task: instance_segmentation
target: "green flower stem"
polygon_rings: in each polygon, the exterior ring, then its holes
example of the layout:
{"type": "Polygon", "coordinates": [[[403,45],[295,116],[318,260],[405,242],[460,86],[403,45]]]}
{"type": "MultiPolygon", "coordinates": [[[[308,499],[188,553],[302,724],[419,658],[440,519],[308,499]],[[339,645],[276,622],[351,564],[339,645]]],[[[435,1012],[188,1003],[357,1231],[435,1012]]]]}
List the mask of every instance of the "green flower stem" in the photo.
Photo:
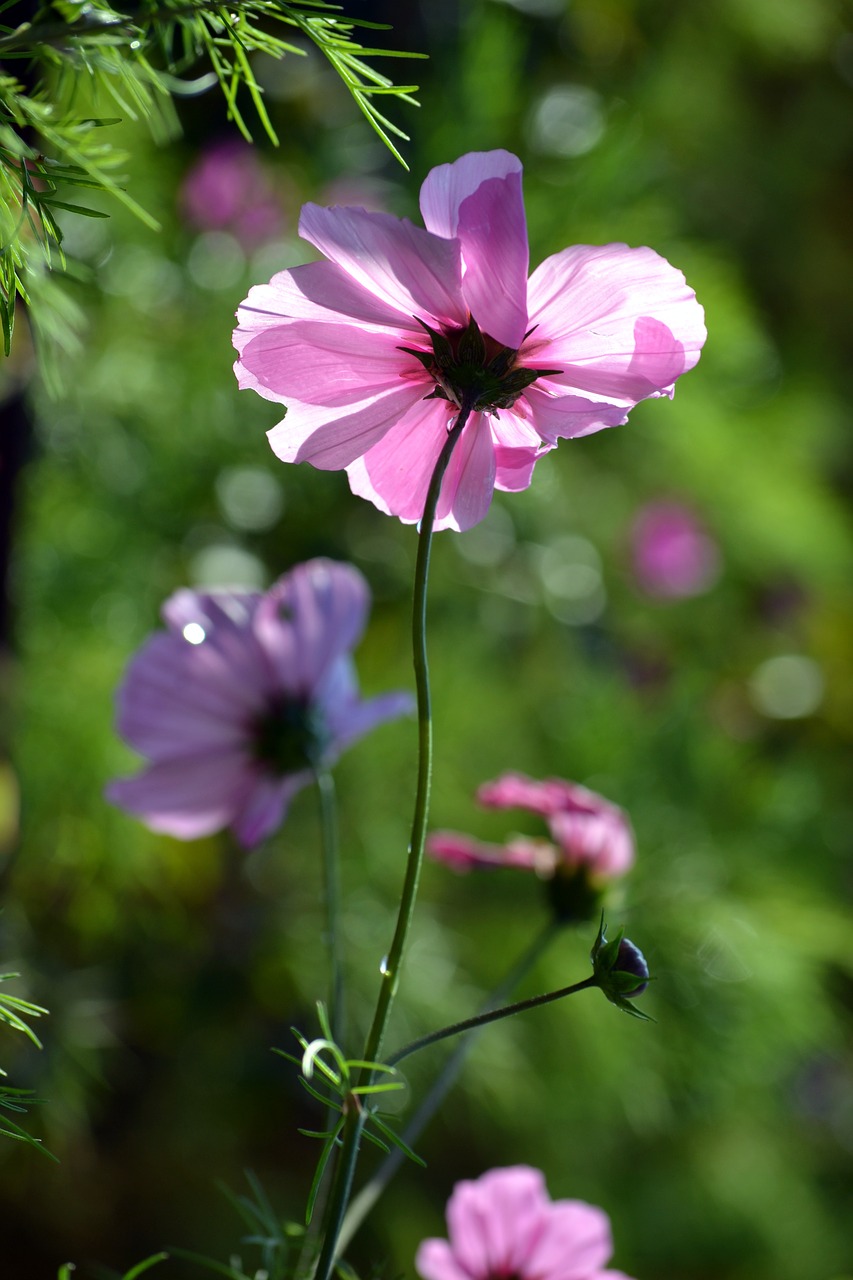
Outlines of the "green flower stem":
{"type": "MultiPolygon", "coordinates": [[[[479,1035],[476,1030],[461,1041],[450,1056],[402,1134],[404,1142],[410,1147],[414,1145],[457,1080],[465,1060],[479,1035]]],[[[407,1157],[401,1149],[395,1147],[385,1157],[376,1173],[353,1200],[345,1216],[339,1239],[339,1248],[343,1251],[407,1157]]],[[[487,1012],[503,1004],[544,953],[562,927],[559,921],[549,920],[545,927],[539,932],[503,980],[492,992],[484,1003],[482,1013],[487,1012]]]]}
{"type": "MultiPolygon", "coordinates": [[[[363,1054],[366,1062],[378,1061],[400,974],[408,934],[414,910],[422,863],[431,789],[433,748],[430,689],[426,642],[426,613],[428,580],[433,529],[442,481],[453,450],[461,435],[472,409],[472,402],[465,400],[441,450],[430,481],[421,522],[415,573],[412,628],[413,656],[418,708],[419,752],[416,798],[406,869],[395,931],[390,950],[382,965],[382,979],[375,1013],[363,1054]]],[[[351,1096],[333,1183],[322,1226],[322,1245],[317,1265],[316,1280],[329,1280],[338,1254],[338,1239],[350,1196],[361,1136],[366,1117],[356,1098],[351,1096]]]]}
{"type": "Polygon", "coordinates": [[[343,1037],[344,989],[340,903],[338,834],[335,787],[331,772],[319,768],[315,773],[319,802],[322,838],[325,920],[325,941],[329,963],[329,1017],[332,1037],[339,1044],[343,1037]]]}
{"type": "Polygon", "coordinates": [[[440,1029],[429,1035],[411,1043],[387,1059],[387,1065],[393,1066],[420,1050],[440,1041],[464,1032],[473,1030],[494,1021],[518,1014],[576,993],[599,985],[599,979],[593,974],[582,981],[563,988],[479,1014],[473,1017],[440,1029]]]}

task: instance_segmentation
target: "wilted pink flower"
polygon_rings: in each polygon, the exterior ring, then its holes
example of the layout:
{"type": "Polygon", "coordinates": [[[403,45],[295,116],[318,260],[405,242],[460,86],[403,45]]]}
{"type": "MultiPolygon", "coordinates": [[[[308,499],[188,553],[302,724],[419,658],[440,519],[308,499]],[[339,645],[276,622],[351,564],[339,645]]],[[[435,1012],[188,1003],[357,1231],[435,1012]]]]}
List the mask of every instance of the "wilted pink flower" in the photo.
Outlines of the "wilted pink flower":
{"type": "Polygon", "coordinates": [[[167,600],[161,613],[168,630],[152,635],[132,661],[118,696],[118,732],[150,762],[140,775],[109,784],[107,798],[140,818],[152,829],[190,840],[230,826],[243,846],[254,846],[281,823],[292,797],[313,779],[315,768],[330,765],[343,749],[381,722],[411,709],[410,695],[397,692],[362,701],[350,653],[362,635],[369,607],[369,590],[361,574],[351,566],[317,558],[293,569],[264,594],[181,590],[167,600]]]}
{"type": "Polygon", "coordinates": [[[199,230],[227,230],[248,250],[264,243],[280,232],[283,222],[281,203],[254,148],[241,140],[234,139],[215,143],[202,153],[184,177],[179,198],[183,214],[188,223],[199,230]]]}
{"type": "Polygon", "coordinates": [[[651,595],[670,598],[689,597],[703,593],[713,585],[720,573],[720,552],[690,508],[675,502],[649,503],[639,512],[632,529],[632,545],[634,568],[639,585],[651,595]]]}
{"type": "Polygon", "coordinates": [[[487,808],[523,808],[545,818],[553,841],[516,836],[503,845],[485,844],[453,832],[436,832],[427,839],[427,851],[434,858],[459,870],[493,866],[520,867],[534,870],[544,877],[581,869],[588,878],[600,885],[625,874],[633,864],[635,855],[632,831],[623,811],[597,794],[577,784],[554,778],[538,781],[517,773],[508,773],[480,787],[477,793],[478,803],[487,808]]]}
{"type": "Polygon", "coordinates": [[[457,1182],[447,1206],[448,1240],[433,1238],[422,1241],[414,1263],[423,1280],[627,1280],[623,1273],[604,1268],[613,1251],[609,1219],[601,1209],[578,1200],[550,1200],[542,1173],[531,1167],[517,1166],[490,1170],[475,1181],[457,1182]]]}
{"type": "Polygon", "coordinates": [[[463,405],[472,410],[444,477],[435,527],[468,528],[484,518],[495,488],[516,492],[529,486],[536,460],[563,439],[622,423],[638,400],[672,393],[676,378],[696,364],[705,336],[702,310],[681,274],[650,249],[619,245],[570,247],[545,260],[528,280],[528,248],[519,159],[503,150],[466,155],[430,171],[420,191],[425,231],[406,220],[357,208],[304,205],[298,230],[327,259],[278,273],[268,284],[254,287],[238,312],[236,371],[240,385],[287,406],[287,417],[268,433],[273,450],[284,462],[308,461],[320,469],[346,469],[352,490],[408,523],[422,518],[428,483],[449,428],[463,405]]]}

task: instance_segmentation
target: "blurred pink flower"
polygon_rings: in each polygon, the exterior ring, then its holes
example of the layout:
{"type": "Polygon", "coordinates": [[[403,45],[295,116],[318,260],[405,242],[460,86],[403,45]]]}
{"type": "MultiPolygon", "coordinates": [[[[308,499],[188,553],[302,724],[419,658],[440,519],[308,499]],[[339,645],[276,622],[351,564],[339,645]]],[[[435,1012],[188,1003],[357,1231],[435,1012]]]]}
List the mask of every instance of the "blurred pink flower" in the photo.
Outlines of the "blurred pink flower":
{"type": "Polygon", "coordinates": [[[433,1238],[421,1242],[414,1264],[423,1280],[628,1280],[623,1273],[604,1268],[613,1250],[609,1219],[602,1210],[578,1200],[550,1200],[542,1173],[531,1167],[517,1166],[490,1170],[475,1181],[457,1182],[447,1206],[448,1240],[433,1238]]]}
{"type": "Polygon", "coordinates": [[[395,691],[367,701],[361,700],[350,652],[361,637],[369,609],[369,590],[361,574],[351,566],[317,558],[293,569],[263,594],[180,590],[167,600],[161,613],[168,629],[151,637],[131,662],[118,696],[118,731],[132,747],[148,758],[148,765],[138,776],[110,783],[107,799],[141,818],[151,829],[189,840],[230,826],[243,846],[253,846],[280,826],[292,797],[313,779],[315,768],[330,765],[347,746],[380,723],[412,709],[410,695],[395,691]]]}
{"type": "Polygon", "coordinates": [[[308,461],[320,469],[347,469],[351,490],[408,523],[421,520],[428,483],[449,427],[465,401],[474,407],[444,477],[435,528],[467,529],[485,517],[495,488],[512,492],[528,488],[537,459],[563,439],[626,422],[628,411],[641,399],[672,394],[676,378],[695,365],[706,336],[702,310],[682,274],[651,250],[618,244],[570,247],[545,260],[528,280],[528,248],[519,159],[503,150],[467,155],[431,170],[421,189],[420,206],[426,230],[389,214],[305,204],[298,229],[327,259],[280,272],[267,284],[254,287],[238,312],[236,372],[240,385],[287,406],[287,417],[268,433],[273,450],[285,462],[308,461]]]}
{"type": "Polygon", "coordinates": [[[183,215],[188,224],[199,231],[222,230],[231,232],[245,249],[251,250],[267,242],[281,231],[283,222],[281,203],[254,148],[247,143],[235,139],[214,143],[201,154],[185,176],[180,190],[179,201],[183,215]]]}
{"type": "Polygon", "coordinates": [[[646,505],[635,519],[632,530],[632,546],[635,574],[642,589],[652,596],[675,598],[694,596],[707,591],[718,578],[721,566],[720,551],[689,507],[675,502],[657,502],[646,505]]]}
{"type": "Polygon", "coordinates": [[[503,845],[485,844],[454,832],[436,832],[427,839],[427,853],[461,872],[476,867],[514,867],[534,870],[544,878],[580,870],[595,884],[600,886],[625,874],[632,867],[635,857],[634,841],[630,825],[623,811],[597,794],[577,784],[557,779],[538,781],[517,773],[508,773],[480,787],[477,793],[478,802],[485,808],[523,808],[545,818],[553,841],[516,836],[503,845]]]}

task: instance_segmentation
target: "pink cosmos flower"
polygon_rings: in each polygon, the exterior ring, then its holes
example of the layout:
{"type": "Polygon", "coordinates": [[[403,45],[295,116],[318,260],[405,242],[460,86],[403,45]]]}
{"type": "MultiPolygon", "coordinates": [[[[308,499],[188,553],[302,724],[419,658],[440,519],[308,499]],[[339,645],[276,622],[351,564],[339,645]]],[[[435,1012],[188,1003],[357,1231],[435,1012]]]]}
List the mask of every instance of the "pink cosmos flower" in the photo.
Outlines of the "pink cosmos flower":
{"type": "Polygon", "coordinates": [[[664,598],[685,598],[703,593],[713,585],[720,573],[721,561],[718,547],[703,528],[695,514],[685,505],[675,502],[648,503],[639,513],[632,528],[632,549],[635,573],[639,584],[649,595],[664,598]]]}
{"type": "Polygon", "coordinates": [[[600,886],[622,876],[632,867],[635,857],[634,842],[630,825],[623,811],[599,795],[577,784],[554,778],[538,781],[517,773],[508,773],[478,788],[477,800],[485,808],[523,808],[546,819],[552,841],[515,836],[502,846],[483,843],[453,832],[436,832],[427,839],[427,853],[461,872],[476,867],[514,867],[534,870],[546,879],[556,874],[582,870],[585,876],[600,886]]]}
{"type": "Polygon", "coordinates": [[[287,417],[268,433],[273,450],[285,462],[307,461],[322,469],[347,469],[351,490],[407,523],[421,520],[428,483],[449,427],[464,406],[472,410],[443,480],[435,528],[467,529],[485,517],[495,488],[511,492],[528,488],[537,459],[563,438],[579,436],[624,422],[637,401],[673,393],[675,379],[695,365],[706,335],[702,310],[681,274],[649,248],[575,246],[549,257],[528,277],[528,248],[519,159],[500,150],[467,155],[431,170],[421,189],[420,206],[425,226],[359,208],[303,206],[299,232],[326,260],[283,271],[251,291],[238,312],[236,372],[240,385],[287,406],[287,417]]]}
{"type": "Polygon", "coordinates": [[[529,1166],[493,1169],[476,1180],[458,1182],[447,1205],[448,1240],[433,1238],[421,1242],[414,1265],[423,1280],[614,1280],[629,1280],[623,1273],[604,1268],[613,1251],[609,1220],[602,1210],[578,1200],[550,1200],[542,1173],[529,1166]]]}
{"type": "Polygon", "coordinates": [[[350,654],[365,627],[370,593],[360,572],[348,565],[317,558],[294,568],[264,594],[181,590],[167,600],[161,611],[167,630],[151,637],[131,662],[118,696],[118,732],[149,761],[141,774],[109,784],[107,799],[141,818],[150,828],[187,840],[230,827],[243,846],[252,847],[279,826],[294,795],[313,780],[315,770],[333,762],[344,748],[380,723],[412,709],[410,695],[395,691],[367,701],[361,699],[350,654]]]}

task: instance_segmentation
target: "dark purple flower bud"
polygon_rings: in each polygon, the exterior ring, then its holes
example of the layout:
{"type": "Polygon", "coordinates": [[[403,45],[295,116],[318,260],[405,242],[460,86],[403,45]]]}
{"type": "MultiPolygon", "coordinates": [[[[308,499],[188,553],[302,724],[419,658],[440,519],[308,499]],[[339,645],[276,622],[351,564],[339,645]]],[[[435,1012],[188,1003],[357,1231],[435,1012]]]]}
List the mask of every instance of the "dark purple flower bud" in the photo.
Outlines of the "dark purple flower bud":
{"type": "Polygon", "coordinates": [[[633,1005],[628,998],[641,995],[646,989],[649,979],[649,970],[643,954],[635,944],[624,937],[624,931],[620,928],[612,940],[607,940],[603,915],[599,931],[591,952],[595,980],[607,999],[626,1012],[645,1020],[651,1020],[633,1005]]]}

